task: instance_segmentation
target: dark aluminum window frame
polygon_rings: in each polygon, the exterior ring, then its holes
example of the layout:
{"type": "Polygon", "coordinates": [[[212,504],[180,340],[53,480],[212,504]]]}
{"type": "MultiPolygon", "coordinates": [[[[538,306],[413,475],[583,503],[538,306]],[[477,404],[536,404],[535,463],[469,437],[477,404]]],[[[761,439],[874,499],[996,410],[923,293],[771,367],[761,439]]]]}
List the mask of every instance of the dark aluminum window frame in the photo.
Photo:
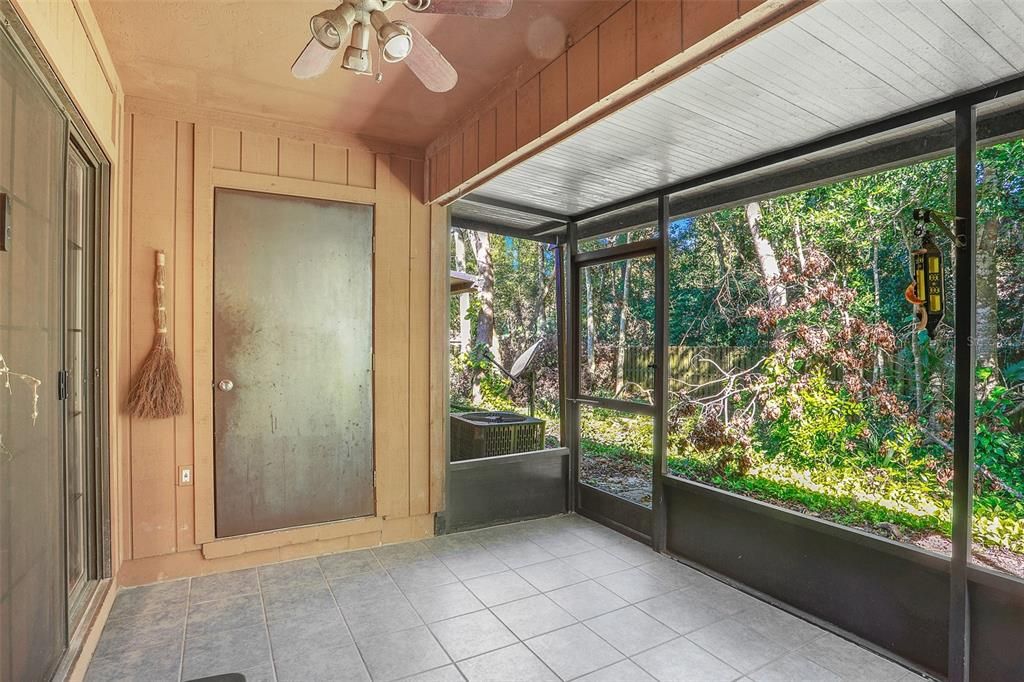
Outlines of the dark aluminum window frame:
{"type": "MultiPolygon", "coordinates": [[[[696,189],[779,164],[950,113],[955,114],[955,194],[957,246],[956,297],[954,424],[954,496],[952,514],[952,557],[948,559],[950,599],[948,665],[948,680],[959,682],[970,679],[971,594],[968,581],[1024,593],[1024,581],[971,565],[975,381],[975,352],[973,345],[976,301],[974,284],[976,203],[975,171],[978,128],[976,106],[1024,91],[1024,74],[1005,81],[768,155],[566,217],[503,202],[501,207],[533,214],[544,220],[567,218],[566,235],[555,237],[561,265],[569,284],[559,283],[559,344],[562,366],[560,391],[563,413],[563,444],[571,450],[570,507],[579,511],[580,505],[577,493],[579,434],[578,350],[574,342],[578,287],[574,273],[580,262],[624,257],[621,246],[580,254],[576,245],[581,238],[602,235],[600,228],[581,233],[579,223],[656,199],[658,203],[658,251],[665,255],[670,215],[680,213],[669,201],[676,192],[696,189]]],[[[656,419],[653,531],[649,539],[656,550],[665,550],[668,533],[664,497],[666,483],[675,487],[687,482],[668,473],[665,468],[665,400],[662,394],[648,410],[656,419]]],[[[666,326],[668,322],[665,289],[669,267],[664,256],[658,262],[656,305],[663,315],[656,339],[659,384],[665,387],[668,377],[666,326]]],[[[922,562],[913,549],[895,545],[882,547],[883,541],[866,535],[857,542],[922,562]]],[[[806,525],[828,532],[830,524],[807,516],[806,525]]],[[[550,231],[542,235],[525,234],[521,236],[546,241],[551,239],[550,231]]],[[[850,169],[845,176],[861,175],[866,169],[850,169]]],[[[609,233],[622,225],[608,225],[609,233]]]]}

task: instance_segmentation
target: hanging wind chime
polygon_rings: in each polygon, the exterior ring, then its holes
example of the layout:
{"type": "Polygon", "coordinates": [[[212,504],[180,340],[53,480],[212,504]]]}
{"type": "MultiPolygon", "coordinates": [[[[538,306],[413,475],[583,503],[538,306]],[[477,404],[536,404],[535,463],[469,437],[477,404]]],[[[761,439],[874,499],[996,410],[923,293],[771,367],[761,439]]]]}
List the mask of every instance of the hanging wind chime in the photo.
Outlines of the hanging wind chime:
{"type": "Polygon", "coordinates": [[[940,228],[945,227],[938,215],[928,209],[914,209],[914,218],[917,223],[913,235],[921,240],[919,248],[912,252],[913,280],[905,290],[905,299],[914,306],[915,331],[919,333],[926,330],[929,339],[934,339],[938,327],[944,315],[944,270],[943,255],[927,226],[931,224],[940,228]]]}

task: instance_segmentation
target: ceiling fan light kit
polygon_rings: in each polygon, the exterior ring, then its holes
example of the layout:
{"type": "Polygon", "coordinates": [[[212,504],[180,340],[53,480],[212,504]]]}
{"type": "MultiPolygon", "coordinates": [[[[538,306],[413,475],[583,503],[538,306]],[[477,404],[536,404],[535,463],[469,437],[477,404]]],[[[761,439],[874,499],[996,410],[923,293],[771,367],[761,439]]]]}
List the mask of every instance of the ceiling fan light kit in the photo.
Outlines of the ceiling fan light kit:
{"type": "Polygon", "coordinates": [[[359,74],[370,75],[372,70],[369,54],[371,31],[366,25],[359,23],[353,28],[351,44],[345,48],[341,64],[342,68],[359,74]]]}
{"type": "MultiPolygon", "coordinates": [[[[400,0],[345,0],[337,6],[314,15],[309,22],[312,38],[292,66],[292,74],[299,79],[314,78],[326,72],[338,52],[342,52],[341,68],[358,74],[372,75],[373,67],[370,53],[371,39],[376,36],[381,62],[390,63],[404,62],[422,83],[432,92],[447,92],[456,85],[458,77],[453,67],[422,33],[404,21],[391,21],[385,12],[398,4],[400,0]]],[[[403,4],[412,12],[457,15],[484,18],[501,18],[509,13],[513,0],[404,0],[403,4]]],[[[377,82],[383,78],[378,67],[377,82]]]]}
{"type": "Polygon", "coordinates": [[[353,22],[356,17],[356,10],[354,6],[346,2],[331,10],[326,10],[312,17],[310,21],[310,30],[314,38],[324,47],[330,50],[337,50],[348,39],[353,27],[353,22]]]}
{"type": "Polygon", "coordinates": [[[413,46],[411,30],[402,22],[391,22],[383,11],[374,11],[370,16],[372,25],[378,35],[378,41],[382,51],[382,56],[385,61],[391,63],[399,62],[409,55],[413,46]]]}

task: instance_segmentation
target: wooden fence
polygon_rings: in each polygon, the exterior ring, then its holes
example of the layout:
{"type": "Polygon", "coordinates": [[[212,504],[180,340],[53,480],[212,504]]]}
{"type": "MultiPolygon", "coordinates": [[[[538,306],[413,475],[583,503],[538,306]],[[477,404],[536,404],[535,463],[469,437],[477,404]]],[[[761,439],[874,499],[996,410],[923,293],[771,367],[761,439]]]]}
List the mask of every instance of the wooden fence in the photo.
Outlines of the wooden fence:
{"type": "MultiPolygon", "coordinates": [[[[699,346],[671,346],[669,351],[670,377],[673,391],[685,391],[695,398],[707,397],[721,391],[722,383],[706,385],[700,389],[693,388],[721,378],[724,372],[734,372],[750,369],[767,355],[768,349],[763,347],[699,346]]],[[[634,383],[648,389],[653,388],[655,370],[649,366],[654,363],[654,351],[649,347],[626,347],[624,355],[623,377],[626,382],[634,383]]]]}
{"type": "MultiPolygon", "coordinates": [[[[670,346],[669,351],[670,373],[670,391],[685,392],[693,398],[707,398],[719,392],[724,385],[720,382],[712,384],[707,383],[722,378],[723,373],[734,373],[752,368],[769,354],[769,349],[764,347],[698,346],[670,346]]],[[[627,347],[624,356],[624,381],[637,384],[647,389],[653,388],[655,370],[650,367],[654,358],[653,349],[649,347],[627,347]]],[[[913,384],[913,366],[900,362],[898,357],[887,354],[883,361],[883,375],[888,379],[890,387],[899,394],[910,394],[913,384]]],[[[841,380],[843,371],[840,366],[833,369],[833,378],[841,380]]]]}

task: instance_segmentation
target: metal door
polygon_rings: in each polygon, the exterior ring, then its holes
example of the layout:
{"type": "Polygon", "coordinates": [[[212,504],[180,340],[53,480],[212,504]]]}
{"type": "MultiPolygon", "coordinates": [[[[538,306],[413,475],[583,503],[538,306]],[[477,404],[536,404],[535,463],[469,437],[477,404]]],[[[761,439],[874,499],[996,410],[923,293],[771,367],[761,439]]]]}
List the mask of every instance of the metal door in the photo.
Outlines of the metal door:
{"type": "Polygon", "coordinates": [[[370,207],[333,202],[218,189],[215,196],[214,259],[214,398],[216,535],[224,537],[374,514],[372,359],[373,215],[370,207]]]}

